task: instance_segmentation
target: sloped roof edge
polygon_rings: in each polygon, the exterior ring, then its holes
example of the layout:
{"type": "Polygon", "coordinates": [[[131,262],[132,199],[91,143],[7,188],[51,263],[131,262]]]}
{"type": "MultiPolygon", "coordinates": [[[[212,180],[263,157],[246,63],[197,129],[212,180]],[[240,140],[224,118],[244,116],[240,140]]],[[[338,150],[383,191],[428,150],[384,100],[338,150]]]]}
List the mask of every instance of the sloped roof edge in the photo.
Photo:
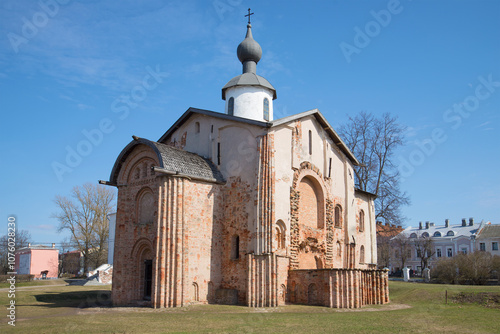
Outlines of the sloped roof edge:
{"type": "Polygon", "coordinates": [[[348,147],[343,141],[326,119],[317,108],[294,115],[275,120],[272,123],[272,127],[274,127],[288,123],[296,120],[302,118],[309,116],[314,116],[322,126],[325,131],[330,135],[333,141],[340,149],[351,161],[354,165],[358,166],[362,165],[357,159],[352,152],[348,147]]]}
{"type": "Polygon", "coordinates": [[[267,122],[263,122],[245,118],[234,116],[228,115],[223,113],[190,107],[159,139],[158,142],[162,143],[169,137],[179,128],[194,114],[199,114],[233,121],[240,122],[252,125],[263,127],[269,127],[273,124],[267,122]]]}
{"type": "Polygon", "coordinates": [[[374,198],[374,199],[378,197],[378,196],[370,192],[357,188],[355,188],[355,192],[359,192],[358,193],[366,195],[374,198]]]}

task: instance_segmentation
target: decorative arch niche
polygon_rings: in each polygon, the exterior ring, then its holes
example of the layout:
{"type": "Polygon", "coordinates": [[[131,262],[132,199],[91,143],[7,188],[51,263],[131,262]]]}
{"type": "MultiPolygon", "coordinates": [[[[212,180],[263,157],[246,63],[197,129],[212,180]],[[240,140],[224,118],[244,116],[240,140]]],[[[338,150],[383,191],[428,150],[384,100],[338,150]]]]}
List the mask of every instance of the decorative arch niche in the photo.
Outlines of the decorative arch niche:
{"type": "Polygon", "coordinates": [[[331,267],[331,256],[326,254],[333,254],[333,244],[334,236],[332,228],[333,224],[333,203],[329,196],[321,171],[311,163],[306,161],[301,163],[299,169],[295,170],[290,195],[290,239],[289,248],[291,260],[290,265],[290,269],[305,269],[317,267],[314,256],[319,256],[327,267],[331,267]]]}
{"type": "Polygon", "coordinates": [[[299,204],[299,223],[311,227],[320,229],[324,228],[324,219],[325,221],[324,206],[325,208],[323,189],[317,180],[309,175],[300,180],[298,187],[299,195],[300,193],[299,204]]]}
{"type": "Polygon", "coordinates": [[[277,220],[275,227],[276,239],[275,237],[276,247],[274,247],[278,250],[287,248],[286,247],[286,227],[285,223],[281,220],[277,220]]]}
{"type": "Polygon", "coordinates": [[[138,192],[136,203],[136,220],[138,224],[150,224],[154,223],[157,212],[155,203],[155,199],[152,190],[147,187],[138,192]]]}

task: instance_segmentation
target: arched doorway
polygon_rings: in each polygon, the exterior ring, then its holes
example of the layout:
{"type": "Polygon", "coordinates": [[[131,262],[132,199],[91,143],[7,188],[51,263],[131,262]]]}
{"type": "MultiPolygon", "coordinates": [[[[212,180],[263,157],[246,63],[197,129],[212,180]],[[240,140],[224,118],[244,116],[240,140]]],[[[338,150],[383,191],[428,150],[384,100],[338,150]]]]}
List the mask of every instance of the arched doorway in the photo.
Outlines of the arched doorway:
{"type": "Polygon", "coordinates": [[[143,238],[137,241],[133,248],[131,253],[132,261],[136,264],[135,269],[135,273],[131,273],[131,277],[135,277],[134,288],[135,300],[151,300],[153,293],[153,266],[154,266],[152,246],[149,240],[143,238]]]}

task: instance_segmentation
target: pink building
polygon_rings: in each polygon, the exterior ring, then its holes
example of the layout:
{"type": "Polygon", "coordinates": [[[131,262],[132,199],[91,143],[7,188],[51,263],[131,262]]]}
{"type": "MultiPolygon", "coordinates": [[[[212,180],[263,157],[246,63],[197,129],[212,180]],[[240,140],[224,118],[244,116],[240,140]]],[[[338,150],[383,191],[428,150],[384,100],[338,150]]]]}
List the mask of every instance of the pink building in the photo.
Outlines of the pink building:
{"type": "Polygon", "coordinates": [[[55,248],[55,244],[52,244],[52,247],[40,245],[31,245],[17,250],[15,254],[16,260],[16,272],[19,274],[30,274],[34,275],[36,279],[54,278],[58,278],[58,260],[59,250],[55,248]]]}

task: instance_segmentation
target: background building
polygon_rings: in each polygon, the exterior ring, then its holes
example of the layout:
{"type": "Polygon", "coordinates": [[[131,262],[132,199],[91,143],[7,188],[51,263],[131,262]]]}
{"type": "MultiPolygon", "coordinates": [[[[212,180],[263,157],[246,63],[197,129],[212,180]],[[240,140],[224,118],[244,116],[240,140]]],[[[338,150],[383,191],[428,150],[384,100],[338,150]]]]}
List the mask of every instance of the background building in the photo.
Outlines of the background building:
{"type": "Polygon", "coordinates": [[[500,243],[500,225],[485,224],[482,229],[478,233],[476,239],[476,250],[485,251],[490,253],[493,255],[500,255],[499,245],[500,243]]]}
{"type": "Polygon", "coordinates": [[[34,275],[36,279],[56,278],[58,277],[59,255],[59,250],[55,248],[55,244],[52,244],[52,247],[40,245],[30,245],[27,247],[19,249],[15,252],[16,262],[16,272],[21,275],[28,274],[34,275]]]}
{"type": "Polygon", "coordinates": [[[402,269],[401,264],[401,251],[400,246],[396,246],[395,238],[403,237],[408,239],[408,255],[405,266],[413,270],[416,274],[420,274],[422,270],[422,257],[419,250],[419,241],[423,238],[428,238],[432,241],[430,250],[430,254],[424,256],[431,255],[427,266],[431,269],[436,262],[441,258],[446,257],[450,258],[460,253],[465,254],[476,251],[487,251],[494,255],[500,255],[498,248],[500,240],[500,226],[489,223],[483,222],[476,224],[473,218],[468,219],[463,218],[461,224],[452,225],[447,218],[444,225],[436,225],[431,222],[420,222],[418,227],[408,227],[397,236],[391,239],[392,251],[390,268],[391,272],[396,272],[402,269]]]}

